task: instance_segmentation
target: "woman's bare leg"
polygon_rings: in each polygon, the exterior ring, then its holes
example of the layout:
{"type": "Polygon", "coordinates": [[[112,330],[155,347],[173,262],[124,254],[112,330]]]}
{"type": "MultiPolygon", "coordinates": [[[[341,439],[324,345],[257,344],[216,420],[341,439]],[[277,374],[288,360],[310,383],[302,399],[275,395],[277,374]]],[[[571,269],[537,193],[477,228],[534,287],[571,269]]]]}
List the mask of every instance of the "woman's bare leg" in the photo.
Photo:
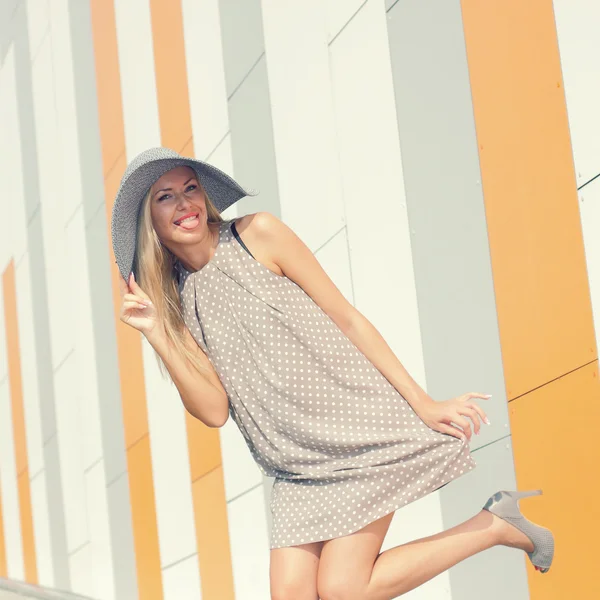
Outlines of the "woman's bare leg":
{"type": "Polygon", "coordinates": [[[445,531],[379,552],[391,520],[392,514],[376,521],[355,533],[326,541],[321,553],[318,567],[317,588],[320,600],[391,600],[413,589],[466,558],[495,545],[504,545],[529,551],[533,550],[533,544],[521,531],[488,511],[482,510],[472,518],[445,531]]]}
{"type": "Polygon", "coordinates": [[[316,584],[320,553],[324,542],[315,542],[301,545],[274,549],[270,550],[270,590],[271,600],[318,600],[317,588],[316,584]]]}
{"type": "Polygon", "coordinates": [[[533,551],[533,545],[527,536],[511,525],[486,510],[481,510],[478,514],[466,521],[445,531],[386,550],[377,557],[367,589],[362,598],[370,600],[390,600],[413,589],[468,557],[496,545],[504,545],[529,551],[533,551]]]}

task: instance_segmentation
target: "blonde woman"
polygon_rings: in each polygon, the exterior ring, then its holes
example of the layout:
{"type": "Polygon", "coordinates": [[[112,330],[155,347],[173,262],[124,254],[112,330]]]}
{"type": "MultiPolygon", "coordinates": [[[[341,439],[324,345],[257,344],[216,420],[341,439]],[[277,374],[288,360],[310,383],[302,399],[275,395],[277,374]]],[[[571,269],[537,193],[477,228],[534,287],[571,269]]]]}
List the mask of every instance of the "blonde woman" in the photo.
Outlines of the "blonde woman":
{"type": "Polygon", "coordinates": [[[271,598],[278,600],[394,599],[470,556],[498,544],[525,551],[536,568],[546,573],[553,559],[554,539],[550,531],[527,520],[520,512],[518,499],[542,492],[497,491],[472,518],[446,531],[379,553],[395,510],[438,489],[476,467],[468,442],[488,418],[477,402],[490,396],[473,391],[445,401],[434,401],[412,379],[376,329],[341,294],[311,252],[289,227],[269,213],[259,212],[224,221],[219,213],[249,193],[230,177],[207,162],[184,157],[167,148],[152,148],[137,156],[127,168],[114,204],[112,223],[113,247],[122,278],[121,320],[140,331],[154,348],[163,374],[167,371],[189,413],[210,427],[220,427],[232,416],[261,472],[275,478],[271,496],[270,569],[271,598]]]}

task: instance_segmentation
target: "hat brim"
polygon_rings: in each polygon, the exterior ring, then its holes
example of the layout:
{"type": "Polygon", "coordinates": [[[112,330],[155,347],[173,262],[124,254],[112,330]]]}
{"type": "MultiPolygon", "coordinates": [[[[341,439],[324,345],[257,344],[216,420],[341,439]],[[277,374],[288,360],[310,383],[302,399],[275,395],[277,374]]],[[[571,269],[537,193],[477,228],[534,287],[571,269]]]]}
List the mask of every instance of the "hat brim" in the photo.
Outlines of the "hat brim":
{"type": "Polygon", "coordinates": [[[137,223],[140,209],[143,199],[150,188],[164,173],[179,166],[187,166],[193,169],[212,202],[220,213],[243,197],[255,194],[252,190],[246,190],[226,173],[204,161],[188,158],[161,158],[146,162],[135,169],[128,176],[123,178],[113,206],[111,228],[113,249],[118,267],[123,279],[127,282],[133,269],[137,237],[137,223]]]}

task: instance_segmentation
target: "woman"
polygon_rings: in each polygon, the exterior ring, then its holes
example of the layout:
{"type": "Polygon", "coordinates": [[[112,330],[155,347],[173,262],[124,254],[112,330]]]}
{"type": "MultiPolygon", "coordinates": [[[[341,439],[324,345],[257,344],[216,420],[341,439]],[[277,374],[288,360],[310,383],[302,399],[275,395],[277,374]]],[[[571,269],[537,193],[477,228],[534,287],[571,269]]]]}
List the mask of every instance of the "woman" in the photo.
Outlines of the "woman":
{"type": "Polygon", "coordinates": [[[477,515],[450,530],[378,553],[395,510],[442,487],[476,466],[467,443],[488,417],[475,401],[490,396],[472,392],[443,402],[433,401],[409,375],[373,326],[345,299],[301,240],[277,218],[263,211],[223,222],[220,212],[249,193],[223,172],[202,161],[182,157],[168,148],[153,148],[137,156],[125,171],[113,210],[113,246],[122,277],[122,320],[143,333],[172,377],[187,411],[210,427],[221,427],[231,414],[261,472],[275,478],[271,498],[272,523],[270,580],[272,598],[332,598],[391,599],[403,594],[473,554],[499,544],[524,550],[536,568],[546,573],[553,559],[553,533],[524,519],[517,503],[521,497],[541,494],[541,489],[528,492],[500,491],[491,496],[477,515]]]}

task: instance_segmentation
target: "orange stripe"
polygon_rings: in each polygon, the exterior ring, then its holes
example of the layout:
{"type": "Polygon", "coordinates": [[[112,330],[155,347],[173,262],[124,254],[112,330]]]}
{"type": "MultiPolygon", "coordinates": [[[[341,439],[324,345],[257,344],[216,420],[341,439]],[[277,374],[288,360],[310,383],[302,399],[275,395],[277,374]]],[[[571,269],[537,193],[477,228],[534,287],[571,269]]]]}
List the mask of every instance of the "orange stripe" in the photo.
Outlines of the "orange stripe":
{"type": "MultiPolygon", "coordinates": [[[[186,423],[190,461],[198,553],[203,597],[224,600],[233,600],[235,596],[226,505],[226,500],[219,432],[206,426],[186,412],[186,423]]],[[[175,149],[185,156],[194,156],[184,42],[184,33],[180,0],[150,0],[158,103],[161,131],[162,145],[175,149]]]]}
{"type": "Polygon", "coordinates": [[[5,322],[9,386],[11,399],[18,495],[20,511],[25,580],[30,583],[37,583],[38,576],[33,529],[31,499],[27,453],[21,371],[20,350],[17,315],[16,279],[14,262],[12,258],[3,274],[3,287],[5,314],[5,322]]]}
{"type": "Polygon", "coordinates": [[[594,399],[598,398],[597,353],[570,138],[552,0],[506,0],[490,4],[476,0],[462,0],[463,17],[486,212],[503,361],[509,401],[518,489],[543,488],[543,499],[524,501],[529,518],[553,529],[557,537],[554,573],[541,577],[526,559],[532,598],[548,600],[570,597],[600,597],[600,588],[591,561],[595,536],[600,536],[600,513],[598,507],[564,511],[576,498],[579,505],[583,496],[593,498],[600,486],[580,465],[592,459],[591,466],[600,460],[600,441],[589,438],[589,426],[600,414],[594,399]]]}
{"type": "MultiPolygon", "coordinates": [[[[120,379],[132,518],[139,596],[145,600],[162,600],[163,591],[151,460],[141,339],[140,333],[121,322],[119,318],[121,303],[119,283],[120,276],[111,246],[110,257],[120,379]]],[[[91,5],[93,37],[98,95],[98,105],[104,176],[108,235],[110,240],[110,226],[113,203],[126,165],[125,143],[117,44],[114,4],[103,0],[92,0],[91,5]]]]}

